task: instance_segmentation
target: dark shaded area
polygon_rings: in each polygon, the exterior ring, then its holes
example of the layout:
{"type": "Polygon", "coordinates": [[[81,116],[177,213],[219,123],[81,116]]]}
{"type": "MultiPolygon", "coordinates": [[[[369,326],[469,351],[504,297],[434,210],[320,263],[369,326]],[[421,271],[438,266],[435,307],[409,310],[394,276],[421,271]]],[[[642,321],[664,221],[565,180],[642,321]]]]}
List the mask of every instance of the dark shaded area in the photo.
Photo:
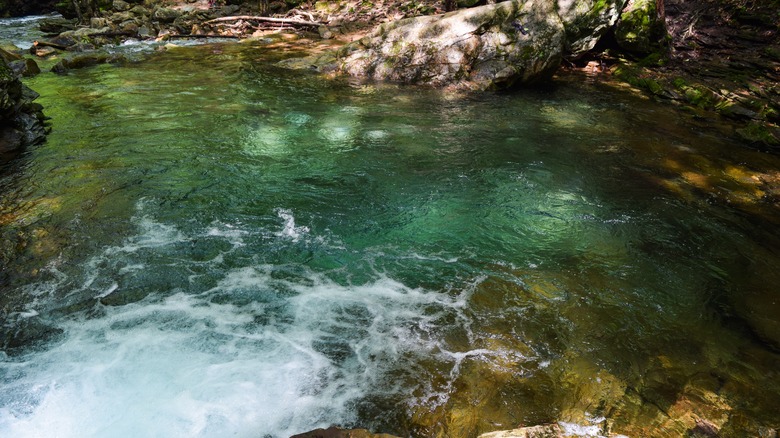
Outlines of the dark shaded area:
{"type": "Polygon", "coordinates": [[[48,13],[55,11],[58,0],[0,0],[0,17],[16,17],[30,15],[36,15],[48,13]]]}
{"type": "Polygon", "coordinates": [[[17,151],[26,146],[43,142],[46,133],[43,123],[44,118],[41,105],[33,102],[39,95],[20,82],[18,76],[6,62],[3,56],[0,56],[0,164],[15,156],[17,151]]]}

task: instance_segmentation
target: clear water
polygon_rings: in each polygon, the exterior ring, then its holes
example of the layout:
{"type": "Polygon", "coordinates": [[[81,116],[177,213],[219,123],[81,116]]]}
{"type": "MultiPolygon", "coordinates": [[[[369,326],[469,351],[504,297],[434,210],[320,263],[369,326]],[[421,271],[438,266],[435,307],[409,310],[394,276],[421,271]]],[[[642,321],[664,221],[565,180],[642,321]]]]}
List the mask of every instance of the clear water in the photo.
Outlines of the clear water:
{"type": "Polygon", "coordinates": [[[493,430],[557,421],[581,435],[599,435],[605,417],[613,432],[633,436],[679,436],[704,417],[735,436],[780,426],[779,356],[771,341],[777,320],[779,159],[728,140],[730,126],[703,121],[606,84],[564,78],[547,88],[502,95],[460,95],[434,90],[352,83],[277,69],[272,62],[284,55],[278,45],[256,43],[171,49],[144,62],[123,67],[106,66],[31,79],[54,129],[46,144],[31,149],[5,169],[0,184],[0,302],[5,350],[0,356],[0,436],[125,437],[277,437],[326,426],[362,427],[403,436],[471,437],[493,430]]]}

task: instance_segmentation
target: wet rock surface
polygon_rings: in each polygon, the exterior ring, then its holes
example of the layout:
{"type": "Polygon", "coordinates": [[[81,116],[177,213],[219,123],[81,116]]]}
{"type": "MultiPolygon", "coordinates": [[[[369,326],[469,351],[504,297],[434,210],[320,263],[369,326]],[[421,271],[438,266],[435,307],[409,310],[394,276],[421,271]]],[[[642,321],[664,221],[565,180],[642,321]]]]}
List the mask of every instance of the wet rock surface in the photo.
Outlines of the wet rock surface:
{"type": "Polygon", "coordinates": [[[541,425],[528,427],[524,427],[511,430],[492,432],[480,435],[479,438],[560,438],[564,437],[564,430],[557,424],[551,424],[547,425],[541,425]]]}
{"type": "Polygon", "coordinates": [[[45,138],[46,130],[43,124],[44,118],[41,105],[33,102],[39,95],[19,81],[19,76],[4,60],[13,56],[0,48],[0,91],[0,163],[4,162],[24,147],[42,142],[45,138]]]}

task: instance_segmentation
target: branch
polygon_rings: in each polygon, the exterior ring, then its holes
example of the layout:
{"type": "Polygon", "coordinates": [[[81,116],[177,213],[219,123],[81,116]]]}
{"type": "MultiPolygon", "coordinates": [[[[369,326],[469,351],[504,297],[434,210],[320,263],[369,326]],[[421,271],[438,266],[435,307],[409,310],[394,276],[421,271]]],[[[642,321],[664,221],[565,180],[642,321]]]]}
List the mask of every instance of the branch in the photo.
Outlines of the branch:
{"type": "Polygon", "coordinates": [[[222,17],[203,22],[206,24],[241,20],[250,21],[261,21],[275,23],[316,27],[324,25],[322,23],[314,21],[309,21],[294,19],[281,18],[257,16],[232,16],[228,17],[222,17]]]}
{"type": "Polygon", "coordinates": [[[196,34],[170,34],[165,36],[170,39],[179,38],[181,39],[186,38],[194,38],[198,39],[203,38],[213,38],[217,39],[222,38],[228,38],[237,39],[241,37],[233,35],[218,35],[196,34]]]}
{"type": "Polygon", "coordinates": [[[69,46],[62,45],[50,42],[44,41],[33,41],[33,46],[37,47],[41,46],[50,47],[60,50],[67,50],[69,46]]]}

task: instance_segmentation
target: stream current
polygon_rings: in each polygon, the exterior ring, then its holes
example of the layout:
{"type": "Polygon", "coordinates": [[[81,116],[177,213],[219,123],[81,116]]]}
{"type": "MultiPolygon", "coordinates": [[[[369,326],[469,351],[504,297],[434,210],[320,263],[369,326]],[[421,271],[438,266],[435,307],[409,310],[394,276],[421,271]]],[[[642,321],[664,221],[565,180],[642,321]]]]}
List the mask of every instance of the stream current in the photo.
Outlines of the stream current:
{"type": "Polygon", "coordinates": [[[701,417],[736,435],[780,428],[777,334],[779,269],[777,221],[780,159],[733,142],[729,125],[698,119],[625,90],[580,77],[558,78],[551,86],[505,94],[461,95],[435,90],[333,80],[274,67],[282,50],[266,41],[171,48],[140,63],[84,69],[60,77],[48,72],[25,81],[39,93],[53,129],[45,144],[31,148],[2,169],[0,183],[0,297],[4,350],[0,355],[0,436],[17,437],[282,437],[329,425],[367,428],[400,436],[473,437],[489,431],[556,421],[584,437],[616,432],[630,436],[680,436],[701,417]]]}

